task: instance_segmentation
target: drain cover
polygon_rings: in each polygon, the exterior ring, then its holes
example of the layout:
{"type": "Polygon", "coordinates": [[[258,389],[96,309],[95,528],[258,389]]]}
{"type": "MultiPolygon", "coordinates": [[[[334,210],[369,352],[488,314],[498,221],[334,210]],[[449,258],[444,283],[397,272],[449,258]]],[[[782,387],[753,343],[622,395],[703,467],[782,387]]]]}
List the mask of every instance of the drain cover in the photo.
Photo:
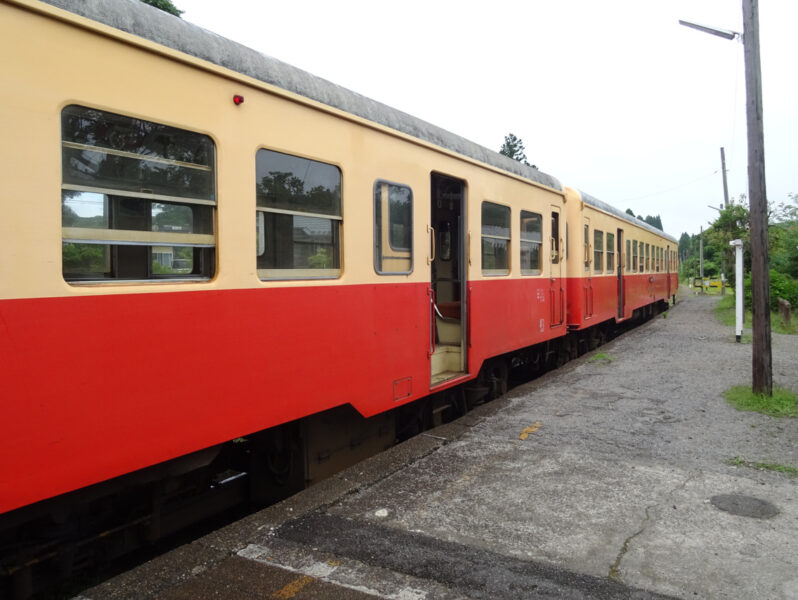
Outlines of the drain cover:
{"type": "Polygon", "coordinates": [[[771,518],[781,512],[771,503],[764,500],[749,496],[730,494],[712,496],[710,501],[716,508],[735,515],[763,519],[771,518]]]}

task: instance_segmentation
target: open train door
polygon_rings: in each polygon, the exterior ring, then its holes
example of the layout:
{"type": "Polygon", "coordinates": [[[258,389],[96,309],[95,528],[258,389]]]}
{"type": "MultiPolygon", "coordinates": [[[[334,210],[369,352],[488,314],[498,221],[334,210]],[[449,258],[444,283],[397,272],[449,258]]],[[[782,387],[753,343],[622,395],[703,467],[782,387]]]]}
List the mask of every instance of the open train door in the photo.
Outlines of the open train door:
{"type": "Polygon", "coordinates": [[[562,325],[564,316],[564,299],[562,277],[562,265],[565,258],[564,253],[564,246],[561,234],[561,210],[559,206],[552,206],[551,221],[551,239],[550,243],[551,257],[551,270],[550,279],[551,285],[550,292],[551,314],[550,327],[562,325]]]}
{"type": "Polygon", "coordinates": [[[431,276],[429,292],[430,312],[430,383],[431,387],[462,375],[467,371],[467,332],[469,308],[467,304],[467,287],[465,215],[466,181],[434,173],[431,175],[430,254],[427,259],[430,266],[431,276]]]}

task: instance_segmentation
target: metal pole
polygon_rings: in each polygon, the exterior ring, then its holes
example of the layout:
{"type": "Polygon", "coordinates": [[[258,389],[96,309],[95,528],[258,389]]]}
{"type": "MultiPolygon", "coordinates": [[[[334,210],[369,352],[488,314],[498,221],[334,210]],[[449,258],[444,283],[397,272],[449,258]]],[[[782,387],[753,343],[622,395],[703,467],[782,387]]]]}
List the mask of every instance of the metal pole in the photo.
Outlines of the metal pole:
{"type": "Polygon", "coordinates": [[[703,227],[701,227],[700,239],[699,248],[700,248],[699,253],[700,266],[699,275],[701,283],[701,293],[704,294],[704,271],[703,248],[703,227]]]}
{"type": "Polygon", "coordinates": [[[736,317],[735,326],[735,335],[737,344],[741,342],[743,327],[744,303],[743,297],[744,297],[743,253],[743,244],[741,239],[730,241],[730,245],[735,248],[736,273],[735,286],[736,317]]]}
{"type": "Polygon", "coordinates": [[[720,149],[721,156],[722,170],[722,176],[724,196],[724,209],[727,209],[729,204],[728,191],[727,178],[726,171],[725,154],[725,150],[722,146],[720,149]]]}
{"type": "Polygon", "coordinates": [[[743,0],[744,46],[747,107],[748,162],[752,267],[753,331],[752,387],[755,394],[772,395],[772,352],[771,347],[768,239],[763,127],[763,109],[759,45],[758,0],[743,0]]]}

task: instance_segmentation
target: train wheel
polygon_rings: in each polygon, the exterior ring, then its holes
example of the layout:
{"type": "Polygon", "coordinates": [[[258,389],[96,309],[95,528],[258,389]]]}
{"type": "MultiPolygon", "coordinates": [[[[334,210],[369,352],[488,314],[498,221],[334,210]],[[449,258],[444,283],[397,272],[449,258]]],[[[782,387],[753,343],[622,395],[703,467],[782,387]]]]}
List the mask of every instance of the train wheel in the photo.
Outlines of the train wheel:
{"type": "Polygon", "coordinates": [[[480,385],[488,388],[487,400],[492,400],[497,398],[504,394],[508,390],[509,370],[507,361],[502,358],[495,358],[489,360],[484,363],[478,378],[480,385]]]}

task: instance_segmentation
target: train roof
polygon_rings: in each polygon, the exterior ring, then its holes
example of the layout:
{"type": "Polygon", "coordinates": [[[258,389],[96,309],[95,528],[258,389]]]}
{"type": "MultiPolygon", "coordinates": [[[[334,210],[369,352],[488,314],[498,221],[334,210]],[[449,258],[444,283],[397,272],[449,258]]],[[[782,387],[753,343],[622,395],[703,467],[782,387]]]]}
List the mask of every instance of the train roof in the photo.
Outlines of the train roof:
{"type": "Polygon", "coordinates": [[[583,201],[588,204],[596,208],[611,214],[617,217],[625,220],[643,229],[672,241],[678,245],[678,241],[670,235],[638,218],[632,216],[625,212],[620,210],[613,206],[585,193],[580,190],[579,192],[583,201]]]}
{"type": "Polygon", "coordinates": [[[564,187],[556,178],[408,114],[373,100],[171,15],[137,0],[42,0],[48,4],[190,55],[382,125],[489,165],[512,173],[562,192],[564,187]]]}

